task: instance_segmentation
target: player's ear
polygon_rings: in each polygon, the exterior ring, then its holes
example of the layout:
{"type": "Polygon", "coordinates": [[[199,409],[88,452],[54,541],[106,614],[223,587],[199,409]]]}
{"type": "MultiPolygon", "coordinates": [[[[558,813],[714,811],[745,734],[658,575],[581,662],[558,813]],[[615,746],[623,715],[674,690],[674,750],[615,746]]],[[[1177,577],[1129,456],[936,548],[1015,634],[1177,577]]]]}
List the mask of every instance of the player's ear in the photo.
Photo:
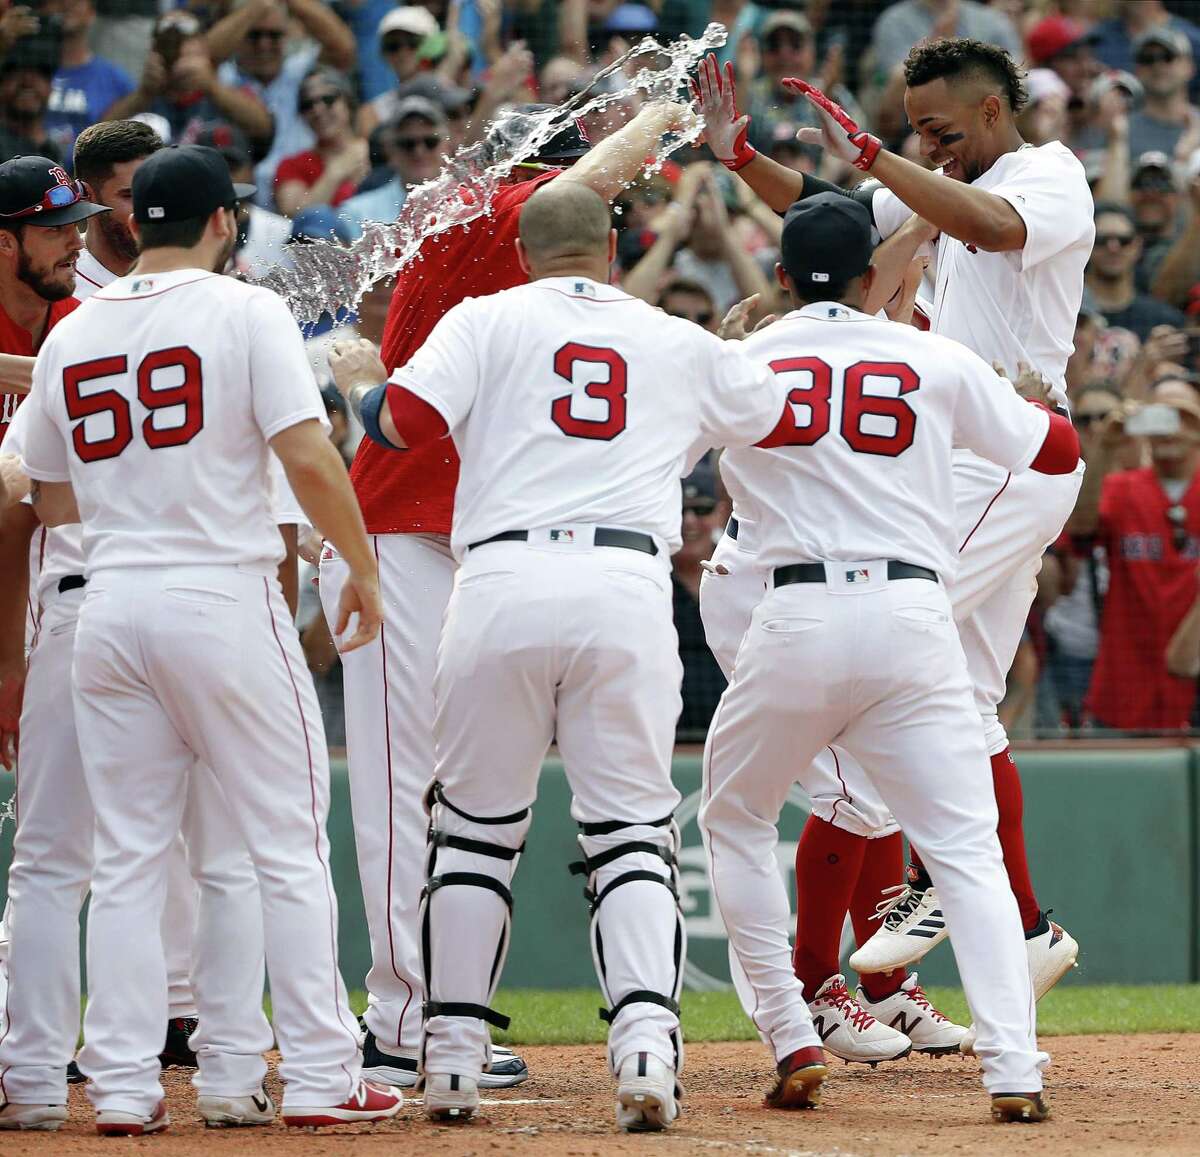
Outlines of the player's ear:
{"type": "Polygon", "coordinates": [[[608,242],[608,263],[611,265],[616,259],[617,254],[618,234],[617,230],[614,228],[610,230],[608,242]]]}
{"type": "Polygon", "coordinates": [[[781,263],[776,263],[775,268],[775,276],[778,283],[784,290],[790,290],[790,286],[787,273],[781,263]]]}
{"type": "Polygon", "coordinates": [[[519,236],[515,242],[516,251],[519,264],[523,272],[532,279],[533,273],[529,260],[527,250],[519,236]]]}
{"type": "Polygon", "coordinates": [[[131,212],[127,220],[127,224],[131,234],[139,249],[141,248],[140,227],[133,214],[131,212]]]}
{"type": "Polygon", "coordinates": [[[861,276],[861,294],[864,300],[869,294],[877,275],[877,270],[873,265],[869,265],[861,276]]]}
{"type": "Polygon", "coordinates": [[[993,93],[986,96],[982,103],[982,108],[984,123],[989,129],[995,127],[999,119],[1002,105],[1000,97],[993,93]]]}

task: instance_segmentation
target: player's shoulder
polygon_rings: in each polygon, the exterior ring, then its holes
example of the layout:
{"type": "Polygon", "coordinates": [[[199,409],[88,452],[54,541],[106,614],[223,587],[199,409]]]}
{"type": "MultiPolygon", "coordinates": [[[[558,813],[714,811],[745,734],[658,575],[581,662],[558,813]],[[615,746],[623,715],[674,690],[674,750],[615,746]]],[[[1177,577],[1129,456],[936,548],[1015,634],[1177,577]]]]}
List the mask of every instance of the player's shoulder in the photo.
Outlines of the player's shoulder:
{"type": "Polygon", "coordinates": [[[1058,181],[1067,182],[1066,192],[1072,184],[1081,183],[1086,189],[1087,179],[1083,164],[1073,151],[1060,141],[1054,140],[1037,146],[1029,144],[1005,156],[1006,179],[1025,177],[1031,179],[1048,177],[1058,181]]]}

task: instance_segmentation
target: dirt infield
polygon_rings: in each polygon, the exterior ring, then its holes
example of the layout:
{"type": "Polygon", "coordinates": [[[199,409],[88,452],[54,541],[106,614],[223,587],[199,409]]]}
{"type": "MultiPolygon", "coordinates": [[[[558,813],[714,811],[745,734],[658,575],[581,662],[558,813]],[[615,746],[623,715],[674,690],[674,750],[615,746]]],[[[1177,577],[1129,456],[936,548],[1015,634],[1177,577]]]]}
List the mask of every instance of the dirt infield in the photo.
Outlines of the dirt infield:
{"type": "Polygon", "coordinates": [[[58,1134],[0,1133],[0,1151],[7,1157],[28,1154],[113,1154],[134,1143],[161,1157],[201,1154],[355,1154],[413,1152],[423,1155],[559,1154],[592,1157],[641,1153],[669,1155],[734,1153],[853,1157],[912,1154],[1024,1154],[1052,1147],[1057,1157],[1073,1154],[1196,1154],[1200,1142],[1200,1035],[1054,1037],[1047,1042],[1055,1058],[1047,1082],[1055,1119],[1043,1126],[991,1126],[974,1060],[915,1058],[873,1070],[836,1064],[821,1107],[813,1113],[781,1113],[762,1110],[759,1098],[770,1081],[762,1048],[744,1043],[696,1045],[688,1049],[684,1116],[670,1134],[629,1137],[615,1133],[609,1081],[598,1046],[523,1048],[534,1076],[520,1088],[488,1097],[483,1118],[466,1127],[435,1127],[412,1105],[394,1123],[291,1134],[281,1126],[249,1130],[204,1130],[192,1117],[193,1095],[185,1075],[167,1074],[172,1124],[168,1133],[135,1142],[103,1141],[94,1134],[90,1110],[79,1087],[71,1091],[71,1119],[58,1134]]]}

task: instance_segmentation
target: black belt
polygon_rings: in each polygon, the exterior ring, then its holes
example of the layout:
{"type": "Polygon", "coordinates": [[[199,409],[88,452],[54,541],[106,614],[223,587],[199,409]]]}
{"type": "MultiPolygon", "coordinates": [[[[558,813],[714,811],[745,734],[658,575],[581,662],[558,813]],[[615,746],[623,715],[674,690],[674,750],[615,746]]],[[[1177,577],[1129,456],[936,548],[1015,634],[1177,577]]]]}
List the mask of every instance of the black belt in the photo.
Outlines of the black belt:
{"type": "MultiPolygon", "coordinates": [[[[597,527],[593,535],[593,542],[595,546],[615,547],[639,551],[653,556],[658,554],[658,546],[651,536],[643,533],[611,528],[597,527]]],[[[483,545],[497,542],[514,541],[528,541],[530,531],[520,530],[499,533],[481,541],[470,544],[467,550],[473,550],[483,545]]]]}
{"type": "Polygon", "coordinates": [[[72,590],[83,588],[86,584],[86,579],[81,575],[74,574],[62,576],[59,581],[57,587],[58,593],[62,594],[72,590]]]}
{"type": "MultiPolygon", "coordinates": [[[[826,581],[826,569],[823,563],[804,563],[784,566],[774,569],[773,578],[775,588],[798,583],[822,583],[826,581]]],[[[887,576],[888,580],[909,579],[920,579],[937,582],[937,574],[928,568],[889,559],[887,563],[887,576]]]]}
{"type": "Polygon", "coordinates": [[[728,537],[735,541],[738,539],[739,529],[739,520],[735,517],[731,516],[728,521],[726,529],[726,533],[728,537]]]}

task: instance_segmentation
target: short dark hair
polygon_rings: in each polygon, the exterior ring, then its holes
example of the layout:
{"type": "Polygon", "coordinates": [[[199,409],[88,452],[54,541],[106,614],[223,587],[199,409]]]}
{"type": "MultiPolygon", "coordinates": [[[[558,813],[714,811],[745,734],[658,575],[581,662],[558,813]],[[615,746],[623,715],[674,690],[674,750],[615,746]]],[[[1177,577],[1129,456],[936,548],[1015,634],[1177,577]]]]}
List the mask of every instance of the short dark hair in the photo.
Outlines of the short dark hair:
{"type": "Polygon", "coordinates": [[[138,225],[139,248],[143,251],[158,248],[192,248],[199,243],[204,234],[209,217],[202,217],[169,222],[145,222],[138,225]]]}
{"type": "Polygon", "coordinates": [[[305,91],[312,81],[322,81],[336,89],[346,102],[352,113],[357,109],[357,99],[352,85],[343,73],[329,66],[317,65],[309,70],[303,77],[297,89],[297,108],[303,102],[305,91]]]}
{"type": "Polygon", "coordinates": [[[116,120],[102,122],[88,126],[79,135],[74,145],[73,164],[76,178],[87,183],[94,188],[111,177],[115,165],[148,157],[163,147],[163,142],[156,132],[148,125],[136,120],[116,120]]]}
{"type": "Polygon", "coordinates": [[[1095,203],[1093,218],[1097,221],[1101,215],[1109,214],[1121,216],[1136,232],[1136,220],[1130,208],[1123,203],[1112,201],[1095,203]]]}
{"type": "Polygon", "coordinates": [[[689,294],[706,298],[715,310],[715,301],[711,292],[708,288],[698,281],[683,277],[674,277],[664,285],[659,294],[659,305],[670,295],[676,293],[689,294]]]}
{"type": "Polygon", "coordinates": [[[940,78],[949,80],[982,75],[999,87],[1013,113],[1020,112],[1029,99],[1022,71],[1007,51],[995,45],[969,38],[940,38],[913,46],[904,64],[905,81],[909,88],[918,87],[940,78]]]}

